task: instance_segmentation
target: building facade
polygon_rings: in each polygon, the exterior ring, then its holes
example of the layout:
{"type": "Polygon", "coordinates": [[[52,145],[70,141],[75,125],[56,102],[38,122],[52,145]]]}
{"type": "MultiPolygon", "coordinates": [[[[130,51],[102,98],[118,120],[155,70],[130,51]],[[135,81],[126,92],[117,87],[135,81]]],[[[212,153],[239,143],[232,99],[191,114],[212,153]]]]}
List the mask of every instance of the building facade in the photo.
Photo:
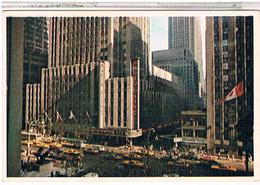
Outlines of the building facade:
{"type": "Polygon", "coordinates": [[[240,133],[246,132],[246,130],[251,130],[248,135],[249,147],[252,154],[253,110],[253,17],[208,17],[206,20],[206,65],[207,77],[206,81],[207,89],[207,123],[210,128],[208,131],[208,149],[217,152],[240,154],[244,150],[246,144],[243,139],[239,137],[240,133]],[[243,83],[243,96],[222,102],[220,100],[224,98],[234,88],[241,82],[243,83]],[[249,118],[246,122],[246,126],[240,127],[241,123],[245,118],[249,118]]]}
{"type": "Polygon", "coordinates": [[[48,67],[54,67],[77,64],[84,64],[93,61],[109,61],[110,65],[111,77],[124,77],[129,76],[130,62],[132,58],[139,57],[141,62],[140,67],[142,77],[147,75],[151,69],[150,50],[149,45],[150,25],[149,18],[143,17],[73,17],[57,17],[53,18],[49,18],[49,35],[50,41],[49,54],[49,63],[48,67]]]}
{"type": "Polygon", "coordinates": [[[79,131],[86,132],[91,127],[100,129],[109,127],[116,128],[138,129],[139,125],[139,78],[146,78],[150,70],[149,36],[149,18],[141,17],[80,17],[74,18],[54,17],[49,19],[49,49],[48,68],[42,69],[41,78],[41,83],[28,85],[27,89],[26,122],[39,121],[43,119],[47,122],[52,122],[53,125],[52,130],[49,125],[45,127],[56,133],[61,131],[61,135],[76,136],[80,135],[79,131]],[[79,129],[77,124],[86,124],[85,129],[79,129]],[[138,64],[138,68],[132,58],[139,57],[138,64]],[[106,122],[108,114],[112,122],[106,122]],[[122,98],[117,98],[116,94],[121,93],[122,98]],[[60,122],[64,122],[63,127],[58,126],[60,122]],[[110,87],[110,91],[106,91],[105,86],[110,87]],[[105,97],[111,98],[109,103],[105,97]]]}
{"type": "Polygon", "coordinates": [[[159,67],[180,77],[179,80],[181,84],[181,78],[183,81],[184,92],[185,102],[185,109],[188,110],[193,109],[197,109],[199,106],[199,99],[198,95],[199,91],[199,78],[198,65],[194,59],[192,54],[191,53],[188,49],[172,49],[168,50],[155,51],[152,53],[153,63],[154,65],[159,67]]]}
{"type": "Polygon", "coordinates": [[[142,17],[117,17],[113,18],[99,17],[86,17],[82,18],[50,18],[49,21],[49,59],[48,68],[42,69],[40,84],[31,84],[27,86],[27,98],[26,113],[28,122],[35,120],[39,121],[43,119],[46,123],[46,129],[51,130],[53,134],[70,137],[85,137],[90,134],[97,135],[112,135],[126,137],[136,137],[141,135],[140,127],[148,127],[153,123],[162,123],[171,122],[177,119],[180,115],[181,107],[183,100],[183,91],[182,82],[178,76],[152,65],[149,54],[149,19],[142,17]]]}
{"type": "Polygon", "coordinates": [[[200,147],[206,149],[207,141],[207,125],[206,112],[198,111],[182,111],[181,114],[181,132],[182,142],[188,145],[195,147],[200,147]]]}
{"type": "Polygon", "coordinates": [[[203,82],[204,80],[203,74],[202,47],[201,22],[200,17],[169,17],[168,20],[168,49],[180,49],[178,48],[186,49],[190,50],[191,54],[193,55],[195,60],[198,64],[198,69],[200,73],[200,82],[203,82]]]}
{"type": "Polygon", "coordinates": [[[177,82],[166,80],[160,77],[156,76],[150,76],[149,79],[142,79],[140,86],[140,116],[141,128],[149,128],[153,125],[161,125],[169,123],[173,123],[179,120],[181,111],[182,111],[184,106],[185,98],[183,94],[183,88],[182,84],[177,82]]]}

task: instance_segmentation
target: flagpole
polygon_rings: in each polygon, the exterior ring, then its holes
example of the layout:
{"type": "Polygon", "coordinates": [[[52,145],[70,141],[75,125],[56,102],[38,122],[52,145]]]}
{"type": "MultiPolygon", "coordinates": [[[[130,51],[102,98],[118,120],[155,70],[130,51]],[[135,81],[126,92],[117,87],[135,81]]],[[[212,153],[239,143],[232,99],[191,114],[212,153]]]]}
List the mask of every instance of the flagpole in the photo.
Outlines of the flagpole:
{"type": "MultiPolygon", "coordinates": [[[[248,119],[248,114],[246,104],[246,94],[244,94],[243,101],[243,108],[242,121],[243,119],[242,125],[243,123],[242,129],[244,126],[245,132],[246,133],[242,135],[243,137],[243,143],[245,151],[245,163],[246,171],[246,175],[249,175],[249,158],[248,151],[249,153],[248,148],[249,132],[248,123],[246,122],[250,121],[248,119]]],[[[245,82],[243,82],[243,88],[244,92],[246,92],[245,89],[245,82]]]]}

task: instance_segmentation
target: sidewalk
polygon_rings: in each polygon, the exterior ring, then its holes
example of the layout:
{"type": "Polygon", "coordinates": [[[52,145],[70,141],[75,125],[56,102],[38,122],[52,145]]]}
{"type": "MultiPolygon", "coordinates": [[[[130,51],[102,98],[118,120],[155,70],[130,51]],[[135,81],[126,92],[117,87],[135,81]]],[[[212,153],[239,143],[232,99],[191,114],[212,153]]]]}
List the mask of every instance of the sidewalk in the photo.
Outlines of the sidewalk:
{"type": "Polygon", "coordinates": [[[59,170],[59,168],[55,167],[53,167],[53,162],[49,162],[49,163],[41,165],[40,166],[40,170],[38,171],[31,171],[23,173],[21,173],[21,177],[49,177],[51,176],[51,172],[52,170],[55,175],[55,172],[59,170]]]}
{"type": "MultiPolygon", "coordinates": [[[[226,166],[229,166],[227,165],[235,167],[237,170],[242,171],[246,171],[245,167],[241,160],[235,160],[229,159],[231,160],[225,159],[218,159],[217,162],[226,166]]],[[[249,162],[249,172],[253,172],[254,164],[253,160],[252,162],[249,162]]]]}

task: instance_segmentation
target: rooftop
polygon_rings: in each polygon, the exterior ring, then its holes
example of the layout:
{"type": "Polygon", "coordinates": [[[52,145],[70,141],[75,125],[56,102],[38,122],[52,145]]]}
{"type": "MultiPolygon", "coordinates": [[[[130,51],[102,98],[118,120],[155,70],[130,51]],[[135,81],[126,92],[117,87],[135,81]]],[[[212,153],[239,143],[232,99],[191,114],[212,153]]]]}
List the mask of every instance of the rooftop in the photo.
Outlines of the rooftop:
{"type": "Polygon", "coordinates": [[[206,112],[198,110],[190,110],[186,111],[182,111],[181,114],[182,115],[199,115],[206,116],[206,112]]]}

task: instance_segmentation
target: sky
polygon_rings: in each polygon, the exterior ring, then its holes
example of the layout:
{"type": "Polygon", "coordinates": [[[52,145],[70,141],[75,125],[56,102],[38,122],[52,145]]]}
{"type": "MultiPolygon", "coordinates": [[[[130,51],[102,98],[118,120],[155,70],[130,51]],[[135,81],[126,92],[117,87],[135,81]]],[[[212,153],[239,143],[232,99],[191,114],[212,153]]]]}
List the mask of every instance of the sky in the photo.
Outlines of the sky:
{"type": "Polygon", "coordinates": [[[161,50],[166,49],[168,49],[168,17],[151,17],[151,33],[150,37],[151,51],[161,50]]]}

